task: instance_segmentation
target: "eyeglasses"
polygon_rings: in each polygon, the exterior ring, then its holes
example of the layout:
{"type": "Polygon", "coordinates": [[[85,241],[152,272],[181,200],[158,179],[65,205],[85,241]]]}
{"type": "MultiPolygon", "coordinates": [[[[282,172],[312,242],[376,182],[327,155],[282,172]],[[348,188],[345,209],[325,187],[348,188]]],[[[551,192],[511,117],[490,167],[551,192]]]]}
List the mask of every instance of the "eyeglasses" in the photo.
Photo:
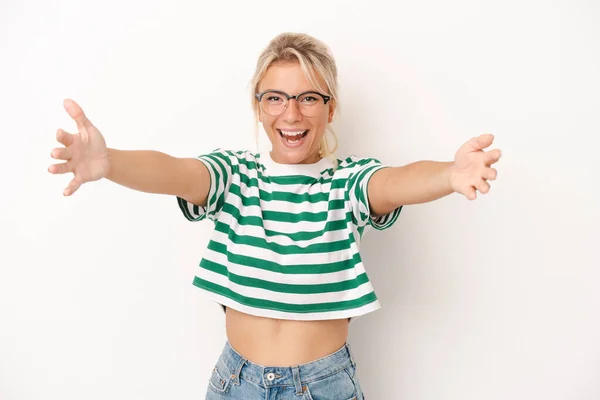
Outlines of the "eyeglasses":
{"type": "Polygon", "coordinates": [[[295,99],[300,113],[307,117],[313,117],[321,114],[331,97],[315,91],[306,91],[294,96],[293,97],[282,91],[270,90],[255,94],[262,111],[271,116],[277,116],[282,114],[287,108],[290,99],[295,99]]]}

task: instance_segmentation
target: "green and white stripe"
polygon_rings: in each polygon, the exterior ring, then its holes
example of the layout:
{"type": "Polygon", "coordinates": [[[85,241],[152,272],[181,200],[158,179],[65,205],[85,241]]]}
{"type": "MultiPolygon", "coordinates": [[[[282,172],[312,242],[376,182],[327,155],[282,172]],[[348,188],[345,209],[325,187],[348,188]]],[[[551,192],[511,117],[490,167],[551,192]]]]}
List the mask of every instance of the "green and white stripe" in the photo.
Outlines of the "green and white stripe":
{"type": "Polygon", "coordinates": [[[275,163],[268,153],[257,154],[219,149],[197,158],[207,166],[210,173],[210,189],[206,207],[196,206],[178,197],[178,204],[187,219],[194,221],[209,219],[215,222],[215,228],[193,281],[211,300],[250,314],[281,319],[314,320],[356,317],[378,309],[380,305],[366,273],[359,251],[360,239],[366,228],[387,229],[397,220],[402,206],[385,216],[377,218],[370,217],[367,190],[368,181],[374,172],[385,167],[378,160],[352,156],[339,161],[336,170],[330,160],[323,159],[316,163],[287,165],[275,163]]]}

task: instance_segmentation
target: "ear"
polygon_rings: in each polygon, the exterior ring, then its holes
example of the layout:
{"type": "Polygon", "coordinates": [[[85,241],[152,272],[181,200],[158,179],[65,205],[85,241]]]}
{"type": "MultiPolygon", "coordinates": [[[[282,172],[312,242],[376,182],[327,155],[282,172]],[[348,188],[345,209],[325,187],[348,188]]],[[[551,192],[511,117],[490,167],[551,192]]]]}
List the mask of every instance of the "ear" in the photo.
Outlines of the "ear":
{"type": "Polygon", "coordinates": [[[263,123],[262,111],[259,107],[257,114],[257,117],[260,123],[263,123]]]}
{"type": "Polygon", "coordinates": [[[328,101],[329,107],[329,112],[328,119],[328,123],[332,123],[333,117],[334,117],[336,102],[335,104],[335,100],[331,99],[329,103],[328,101]]]}

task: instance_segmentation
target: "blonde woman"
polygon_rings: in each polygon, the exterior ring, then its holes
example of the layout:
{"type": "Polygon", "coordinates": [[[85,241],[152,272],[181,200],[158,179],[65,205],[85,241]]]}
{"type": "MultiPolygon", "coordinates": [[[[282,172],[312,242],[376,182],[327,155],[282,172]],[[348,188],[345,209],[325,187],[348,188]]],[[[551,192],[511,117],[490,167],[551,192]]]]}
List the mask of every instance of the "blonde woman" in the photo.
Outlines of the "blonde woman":
{"type": "Polygon", "coordinates": [[[252,82],[252,106],[272,144],[272,150],[263,153],[218,149],[195,158],[176,158],[156,151],[123,151],[107,148],[103,136],[73,100],[65,100],[65,109],[76,122],[79,132],[71,134],[59,129],[56,138],[64,147],[53,149],[52,158],[68,161],[50,166],[49,171],[54,174],[73,173],[74,177],[63,193],[69,197],[84,183],[104,178],[139,191],[174,195],[183,214],[190,221],[212,220],[216,226],[192,282],[205,296],[221,305],[225,313],[227,340],[209,379],[206,399],[295,399],[334,400],[365,399],[358,378],[356,362],[347,343],[349,325],[352,319],[376,310],[380,305],[367,276],[359,251],[360,240],[366,228],[386,229],[396,221],[403,205],[426,203],[458,191],[472,201],[478,192],[487,193],[497,173],[491,166],[500,159],[500,150],[484,151],[493,141],[493,135],[483,135],[472,139],[460,147],[453,162],[421,161],[401,167],[387,167],[374,158],[336,157],[337,137],[330,127],[338,106],[337,68],[330,51],[322,42],[306,34],[284,33],[274,38],[260,55],[252,82]]]}

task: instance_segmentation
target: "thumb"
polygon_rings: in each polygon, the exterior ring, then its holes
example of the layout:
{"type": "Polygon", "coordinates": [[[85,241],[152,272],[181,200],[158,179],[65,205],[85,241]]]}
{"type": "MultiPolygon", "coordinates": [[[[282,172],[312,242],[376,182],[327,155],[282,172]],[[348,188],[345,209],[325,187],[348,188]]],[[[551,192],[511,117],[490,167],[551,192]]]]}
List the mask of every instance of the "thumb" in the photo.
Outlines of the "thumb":
{"type": "Polygon", "coordinates": [[[469,152],[476,152],[488,147],[493,143],[494,137],[492,134],[483,134],[473,138],[466,143],[469,152]]]}
{"type": "Polygon", "coordinates": [[[65,99],[63,103],[65,109],[72,119],[76,122],[77,126],[80,130],[83,128],[88,128],[92,126],[91,122],[85,115],[81,107],[74,101],[70,99],[65,99]]]}

